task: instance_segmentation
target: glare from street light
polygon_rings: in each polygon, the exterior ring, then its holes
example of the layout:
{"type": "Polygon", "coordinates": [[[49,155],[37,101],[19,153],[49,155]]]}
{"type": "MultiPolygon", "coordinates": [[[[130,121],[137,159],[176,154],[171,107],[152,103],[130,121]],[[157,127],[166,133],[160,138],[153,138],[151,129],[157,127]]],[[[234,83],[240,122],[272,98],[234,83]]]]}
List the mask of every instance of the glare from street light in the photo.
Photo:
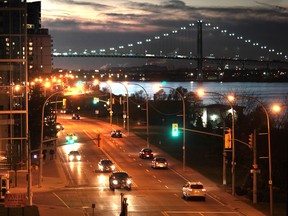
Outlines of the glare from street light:
{"type": "Polygon", "coordinates": [[[280,105],[276,104],[275,103],[272,107],[272,109],[273,111],[278,113],[279,112],[281,111],[282,107],[280,105]]]}

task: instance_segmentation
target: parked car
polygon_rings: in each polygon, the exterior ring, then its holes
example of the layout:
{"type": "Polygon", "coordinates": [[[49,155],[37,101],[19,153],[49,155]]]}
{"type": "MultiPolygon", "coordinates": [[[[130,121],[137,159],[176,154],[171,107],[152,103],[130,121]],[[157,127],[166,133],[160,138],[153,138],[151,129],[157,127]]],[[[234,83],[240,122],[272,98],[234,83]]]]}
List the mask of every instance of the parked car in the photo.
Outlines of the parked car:
{"type": "Polygon", "coordinates": [[[139,153],[139,157],[144,159],[147,158],[153,158],[153,151],[149,148],[142,148],[139,153]]]}
{"type": "Polygon", "coordinates": [[[122,138],[122,132],[119,130],[113,130],[111,133],[111,137],[120,138],[122,138]]]}
{"type": "Polygon", "coordinates": [[[153,158],[153,159],[151,163],[151,167],[154,168],[163,168],[167,169],[168,167],[168,162],[165,158],[161,157],[157,157],[153,158]]]}
{"type": "Polygon", "coordinates": [[[127,172],[123,171],[115,171],[110,175],[109,180],[109,184],[110,190],[114,191],[115,189],[119,189],[123,188],[129,190],[131,190],[131,187],[132,183],[131,178],[128,174],[127,172]]]}
{"type": "Polygon", "coordinates": [[[190,198],[194,197],[201,198],[205,201],[206,197],[206,190],[201,182],[187,182],[183,187],[182,189],[183,197],[184,198],[187,200],[190,198]]]}
{"type": "Polygon", "coordinates": [[[80,115],[79,114],[75,114],[75,112],[72,116],[72,119],[76,120],[80,120],[80,115]]]}
{"type": "Polygon", "coordinates": [[[66,136],[66,140],[68,144],[74,144],[77,139],[77,136],[73,133],[68,134],[66,136]]]}
{"type": "Polygon", "coordinates": [[[98,164],[98,170],[103,172],[108,171],[113,171],[115,170],[115,166],[113,162],[111,160],[107,159],[101,159],[98,164]]]}
{"type": "Polygon", "coordinates": [[[68,155],[68,161],[81,161],[81,156],[79,152],[77,151],[70,151],[68,155]]]}

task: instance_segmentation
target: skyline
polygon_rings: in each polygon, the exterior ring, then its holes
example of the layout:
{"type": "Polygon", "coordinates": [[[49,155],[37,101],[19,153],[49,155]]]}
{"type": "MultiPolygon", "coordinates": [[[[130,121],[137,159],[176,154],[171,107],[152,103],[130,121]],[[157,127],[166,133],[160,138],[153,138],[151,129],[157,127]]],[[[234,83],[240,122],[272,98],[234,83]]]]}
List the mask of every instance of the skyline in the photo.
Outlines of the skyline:
{"type": "MultiPolygon", "coordinates": [[[[267,0],[263,1],[250,1],[246,0],[238,1],[229,1],[225,0],[219,1],[163,0],[153,1],[149,0],[144,2],[137,0],[132,1],[122,0],[107,0],[103,3],[102,1],[48,0],[42,0],[41,3],[42,28],[48,28],[53,40],[53,48],[60,52],[68,51],[68,49],[79,52],[89,49],[93,49],[97,50],[144,39],[161,33],[170,32],[174,29],[178,29],[182,26],[186,26],[199,19],[212,23],[220,27],[236,33],[241,34],[254,41],[258,41],[282,52],[287,55],[288,21],[288,1],[278,0],[271,3],[267,0]]],[[[115,62],[113,66],[131,66],[133,61],[145,63],[145,60],[111,59],[74,59],[71,61],[70,59],[54,58],[54,67],[62,67],[70,64],[72,68],[79,64],[78,68],[101,67],[106,66],[111,62],[115,62]]]]}

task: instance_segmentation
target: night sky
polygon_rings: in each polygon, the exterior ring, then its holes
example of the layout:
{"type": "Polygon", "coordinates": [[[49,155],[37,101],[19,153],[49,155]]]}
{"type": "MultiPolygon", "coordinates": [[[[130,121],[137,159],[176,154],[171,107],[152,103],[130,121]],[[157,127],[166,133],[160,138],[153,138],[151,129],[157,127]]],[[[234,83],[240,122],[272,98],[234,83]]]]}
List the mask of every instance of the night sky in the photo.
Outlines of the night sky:
{"type": "MultiPolygon", "coordinates": [[[[131,43],[171,31],[187,25],[201,19],[207,23],[211,23],[222,28],[267,46],[283,53],[283,55],[288,55],[288,0],[259,0],[257,1],[245,0],[147,0],[143,1],[133,0],[42,0],[42,28],[48,28],[53,40],[53,48],[60,52],[71,50],[79,52],[83,51],[84,49],[97,50],[131,43]]],[[[54,68],[61,67],[72,69],[80,68],[85,69],[99,68],[108,65],[117,66],[131,66],[137,62],[137,60],[120,59],[115,60],[109,59],[72,59],[74,60],[54,58],[54,68]]],[[[206,47],[212,48],[213,43],[209,44],[207,43],[206,47]]],[[[219,41],[213,44],[219,44],[219,41]]]]}

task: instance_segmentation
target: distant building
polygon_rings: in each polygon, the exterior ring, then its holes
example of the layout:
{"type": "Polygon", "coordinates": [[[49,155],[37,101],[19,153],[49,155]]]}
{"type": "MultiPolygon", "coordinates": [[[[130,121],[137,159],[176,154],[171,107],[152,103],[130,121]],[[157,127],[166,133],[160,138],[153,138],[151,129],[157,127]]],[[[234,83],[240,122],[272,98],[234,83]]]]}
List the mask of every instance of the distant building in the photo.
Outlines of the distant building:
{"type": "Polygon", "coordinates": [[[51,53],[52,47],[52,40],[50,35],[48,29],[41,28],[41,1],[27,3],[27,11],[28,17],[27,17],[28,51],[28,62],[29,78],[32,78],[40,76],[44,74],[48,74],[52,72],[52,57],[51,53]]]}

